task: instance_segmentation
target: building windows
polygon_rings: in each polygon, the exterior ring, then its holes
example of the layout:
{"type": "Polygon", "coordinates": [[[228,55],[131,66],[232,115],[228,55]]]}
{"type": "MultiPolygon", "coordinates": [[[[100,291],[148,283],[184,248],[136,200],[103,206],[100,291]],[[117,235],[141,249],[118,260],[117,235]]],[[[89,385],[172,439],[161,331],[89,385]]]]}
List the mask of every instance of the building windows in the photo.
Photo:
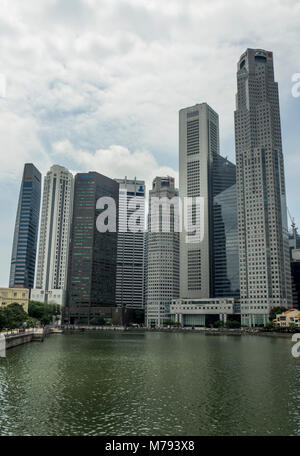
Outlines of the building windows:
{"type": "Polygon", "coordinates": [[[197,119],[193,120],[187,121],[187,155],[191,155],[200,153],[199,146],[199,119],[197,119]]]}

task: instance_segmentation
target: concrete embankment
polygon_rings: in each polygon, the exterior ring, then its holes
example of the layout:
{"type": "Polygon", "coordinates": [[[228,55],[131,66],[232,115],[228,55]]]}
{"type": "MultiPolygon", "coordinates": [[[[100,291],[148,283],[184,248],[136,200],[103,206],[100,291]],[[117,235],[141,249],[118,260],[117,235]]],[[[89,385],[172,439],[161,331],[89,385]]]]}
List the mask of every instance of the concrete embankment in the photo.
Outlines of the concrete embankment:
{"type": "Polygon", "coordinates": [[[34,341],[43,342],[46,336],[52,333],[61,332],[55,328],[44,328],[38,329],[29,329],[24,332],[12,332],[4,333],[6,340],[6,349],[8,349],[34,341]]]}
{"type": "Polygon", "coordinates": [[[138,328],[119,326],[91,326],[83,325],[81,326],[71,325],[62,327],[64,332],[104,331],[127,331],[139,333],[146,332],[153,332],[176,333],[196,333],[204,335],[213,335],[218,336],[222,335],[237,336],[256,336],[279,337],[291,338],[293,332],[266,331],[259,329],[228,329],[224,328],[220,329],[204,328],[152,328],[138,328]]]}

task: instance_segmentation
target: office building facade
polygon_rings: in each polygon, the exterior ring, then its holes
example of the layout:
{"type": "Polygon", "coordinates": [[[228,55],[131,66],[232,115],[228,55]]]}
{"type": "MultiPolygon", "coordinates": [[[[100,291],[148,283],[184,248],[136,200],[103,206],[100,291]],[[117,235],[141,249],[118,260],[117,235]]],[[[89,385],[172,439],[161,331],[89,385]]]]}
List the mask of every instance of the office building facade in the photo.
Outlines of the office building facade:
{"type": "Polygon", "coordinates": [[[117,259],[116,294],[116,302],[117,306],[129,309],[144,310],[144,247],[145,225],[145,182],[136,179],[130,180],[126,178],[124,179],[115,179],[119,184],[119,227],[118,236],[117,259]],[[130,228],[130,218],[136,214],[137,219],[136,221],[140,226],[139,232],[130,228]]]}
{"type": "MultiPolygon", "coordinates": [[[[69,261],[68,288],[67,303],[63,310],[63,323],[69,323],[92,324],[98,317],[116,323],[121,323],[121,313],[116,305],[116,292],[117,234],[118,220],[119,184],[114,180],[95,172],[76,174],[74,188],[74,198],[69,261]],[[115,224],[115,231],[100,232],[97,226],[97,220],[103,211],[99,207],[98,202],[100,198],[109,198],[114,204],[115,209],[112,214],[115,224]]],[[[106,206],[102,207],[105,211],[106,206]]]]}
{"type": "Polygon", "coordinates": [[[227,298],[223,298],[191,299],[174,299],[171,304],[170,311],[172,319],[184,327],[203,327],[212,325],[214,322],[218,321],[226,324],[231,319],[236,319],[237,307],[237,300],[234,298],[227,298]]]}
{"type": "Polygon", "coordinates": [[[293,307],[299,309],[300,309],[300,249],[294,249],[291,253],[291,273],[292,285],[293,307]]]}
{"type": "MultiPolygon", "coordinates": [[[[204,299],[222,297],[239,298],[238,232],[237,227],[236,166],[220,155],[219,146],[219,122],[218,115],[206,102],[180,110],[179,117],[179,192],[183,205],[186,198],[190,198],[195,206],[197,198],[201,197],[200,218],[203,232],[201,236],[188,235],[184,225],[180,239],[180,295],[182,299],[204,299]]],[[[195,217],[193,206],[187,213],[187,217],[195,217]]]]}
{"type": "Polygon", "coordinates": [[[41,191],[41,174],[33,164],[27,163],[24,167],[23,175],[19,197],[15,226],[10,271],[9,287],[12,288],[16,287],[33,288],[34,284],[36,255],[39,222],[41,191]]]}
{"type": "Polygon", "coordinates": [[[51,302],[57,304],[64,305],[67,283],[68,261],[73,202],[73,175],[65,168],[54,164],[44,179],[44,183],[39,241],[38,257],[35,289],[31,291],[31,299],[44,302],[51,302]]]}
{"type": "Polygon", "coordinates": [[[288,239],[286,199],[281,134],[278,87],[274,79],[273,56],[272,52],[259,49],[248,49],[240,58],[237,67],[237,87],[235,121],[235,138],[237,178],[240,275],[241,301],[241,313],[242,323],[249,326],[265,324],[268,320],[270,308],[274,306],[283,306],[290,307],[292,303],[290,264],[288,239]]]}
{"type": "Polygon", "coordinates": [[[175,179],[171,177],[156,177],[153,181],[152,189],[149,192],[149,205],[148,222],[147,245],[146,302],[146,325],[149,327],[162,327],[167,320],[170,319],[170,307],[173,298],[179,297],[179,231],[175,229],[178,224],[178,213],[173,204],[164,206],[162,205],[156,210],[154,205],[153,198],[160,200],[164,198],[167,202],[178,196],[178,192],[175,188],[175,179]],[[164,231],[162,227],[163,223],[163,212],[169,210],[169,231],[164,231]]]}
{"type": "Polygon", "coordinates": [[[209,226],[210,246],[210,296],[214,298],[229,297],[238,299],[240,295],[239,272],[238,233],[237,208],[236,179],[236,166],[227,159],[218,154],[213,154],[213,160],[211,166],[209,166],[210,180],[211,184],[209,194],[209,216],[210,222],[209,226]]]}
{"type": "Polygon", "coordinates": [[[0,308],[2,308],[6,307],[11,304],[17,304],[21,306],[22,306],[23,310],[28,313],[29,297],[29,289],[21,288],[0,288],[0,308]]]}

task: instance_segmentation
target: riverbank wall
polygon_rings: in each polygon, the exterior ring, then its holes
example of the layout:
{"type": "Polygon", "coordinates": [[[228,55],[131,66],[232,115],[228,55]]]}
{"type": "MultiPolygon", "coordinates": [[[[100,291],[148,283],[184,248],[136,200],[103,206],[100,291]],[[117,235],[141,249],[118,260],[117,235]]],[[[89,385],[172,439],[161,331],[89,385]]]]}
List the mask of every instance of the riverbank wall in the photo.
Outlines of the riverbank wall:
{"type": "Polygon", "coordinates": [[[136,328],[120,326],[86,326],[88,325],[80,326],[70,326],[62,327],[63,332],[74,332],[97,331],[105,331],[109,332],[114,331],[129,331],[135,333],[151,332],[168,333],[195,333],[210,336],[247,336],[259,336],[276,337],[291,338],[293,333],[293,332],[265,331],[262,329],[231,329],[221,328],[217,329],[207,328],[157,328],[154,329],[148,328],[136,328]]]}
{"type": "Polygon", "coordinates": [[[9,332],[4,334],[6,339],[6,349],[8,349],[21,345],[31,342],[43,342],[46,336],[53,333],[62,332],[54,328],[43,328],[39,329],[33,328],[35,329],[28,329],[23,332],[9,332]]]}

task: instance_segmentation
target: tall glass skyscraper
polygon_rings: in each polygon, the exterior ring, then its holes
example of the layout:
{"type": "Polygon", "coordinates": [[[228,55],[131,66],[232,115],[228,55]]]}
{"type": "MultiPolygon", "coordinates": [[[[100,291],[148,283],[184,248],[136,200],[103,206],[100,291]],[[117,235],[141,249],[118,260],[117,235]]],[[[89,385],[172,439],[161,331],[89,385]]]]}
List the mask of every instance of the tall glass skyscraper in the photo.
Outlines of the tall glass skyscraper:
{"type": "Polygon", "coordinates": [[[116,181],[111,179],[96,172],[78,173],[75,178],[74,191],[73,218],[72,222],[69,260],[68,289],[67,303],[63,311],[63,322],[89,324],[98,318],[105,318],[116,322],[121,313],[116,305],[116,275],[117,253],[117,232],[101,232],[97,230],[96,221],[100,212],[96,207],[98,199],[102,197],[112,197],[116,207],[116,228],[118,219],[119,185],[116,181]]]}
{"type": "Polygon", "coordinates": [[[240,270],[241,302],[241,322],[247,325],[258,325],[268,322],[270,307],[275,306],[291,307],[292,303],[291,280],[285,185],[281,133],[278,86],[274,79],[273,56],[272,52],[260,49],[247,49],[240,58],[237,67],[237,87],[235,121],[235,137],[237,176],[240,270]]]}
{"type": "Polygon", "coordinates": [[[211,297],[230,297],[239,298],[239,272],[238,249],[237,197],[236,192],[236,166],[225,158],[217,154],[213,154],[213,160],[209,168],[211,186],[210,193],[210,231],[211,235],[210,239],[211,279],[211,297]]]}
{"type": "Polygon", "coordinates": [[[37,242],[39,221],[41,192],[41,174],[33,164],[25,163],[19,198],[16,219],[12,252],[9,285],[11,288],[16,287],[33,288],[34,284],[35,269],[37,242]]]}

